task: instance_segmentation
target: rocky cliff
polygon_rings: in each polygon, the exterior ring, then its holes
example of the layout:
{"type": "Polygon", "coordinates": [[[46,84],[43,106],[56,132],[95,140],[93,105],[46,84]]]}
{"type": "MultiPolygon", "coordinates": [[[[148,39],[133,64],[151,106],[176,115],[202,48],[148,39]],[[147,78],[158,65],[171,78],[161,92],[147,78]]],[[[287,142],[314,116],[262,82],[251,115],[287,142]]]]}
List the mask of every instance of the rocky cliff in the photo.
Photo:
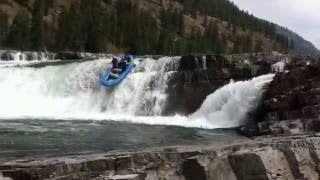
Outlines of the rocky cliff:
{"type": "Polygon", "coordinates": [[[174,180],[247,180],[300,179],[319,180],[320,148],[320,139],[318,135],[314,134],[312,135],[306,135],[286,137],[270,138],[265,137],[243,142],[237,144],[221,147],[212,147],[208,146],[200,147],[171,147],[127,153],[123,152],[119,152],[111,154],[104,154],[73,157],[50,158],[37,160],[26,160],[10,162],[0,165],[2,176],[8,180],[12,179],[17,180],[38,180],[42,179],[59,180],[87,179],[98,180],[157,180],[161,179],[174,180]]]}
{"type": "Polygon", "coordinates": [[[319,70],[320,66],[318,61],[313,62],[309,61],[304,63],[292,63],[287,72],[278,74],[270,86],[270,88],[267,93],[266,99],[264,102],[264,107],[265,115],[263,121],[259,124],[260,132],[270,134],[297,134],[307,132],[319,132],[320,128],[319,117],[320,117],[319,104],[319,97],[320,93],[319,90],[320,72],[319,70]]]}
{"type": "Polygon", "coordinates": [[[261,105],[253,115],[251,123],[242,129],[241,132],[247,135],[280,134],[296,134],[320,131],[319,121],[320,113],[319,107],[320,85],[320,70],[319,57],[315,56],[303,57],[285,55],[274,52],[266,54],[261,53],[255,54],[241,54],[229,56],[212,55],[202,56],[191,55],[181,57],[179,69],[175,74],[169,83],[168,94],[169,94],[167,110],[168,114],[177,112],[184,114],[190,114],[196,110],[207,96],[221,86],[229,83],[230,79],[236,80],[244,80],[264,74],[275,73],[276,75],[270,86],[266,88],[265,98],[261,105]]]}

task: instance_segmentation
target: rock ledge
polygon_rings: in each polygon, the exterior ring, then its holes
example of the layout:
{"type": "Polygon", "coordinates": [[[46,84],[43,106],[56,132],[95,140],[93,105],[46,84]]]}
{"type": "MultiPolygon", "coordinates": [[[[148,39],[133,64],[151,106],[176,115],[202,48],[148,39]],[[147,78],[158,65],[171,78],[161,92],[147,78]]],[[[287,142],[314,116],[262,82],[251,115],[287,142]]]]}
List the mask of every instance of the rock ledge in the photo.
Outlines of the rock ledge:
{"type": "Polygon", "coordinates": [[[245,180],[250,179],[254,180],[275,179],[313,179],[318,180],[320,171],[320,134],[306,134],[304,135],[273,137],[260,137],[256,139],[227,146],[222,147],[210,146],[197,147],[193,146],[184,146],[160,148],[149,149],[139,152],[116,152],[112,153],[88,155],[72,157],[47,158],[36,160],[23,160],[4,163],[0,167],[2,173],[7,179],[32,180],[48,179],[63,180],[83,179],[102,180],[107,179],[154,180],[163,179],[174,180],[178,179],[193,180],[211,179],[218,180],[245,180]]]}

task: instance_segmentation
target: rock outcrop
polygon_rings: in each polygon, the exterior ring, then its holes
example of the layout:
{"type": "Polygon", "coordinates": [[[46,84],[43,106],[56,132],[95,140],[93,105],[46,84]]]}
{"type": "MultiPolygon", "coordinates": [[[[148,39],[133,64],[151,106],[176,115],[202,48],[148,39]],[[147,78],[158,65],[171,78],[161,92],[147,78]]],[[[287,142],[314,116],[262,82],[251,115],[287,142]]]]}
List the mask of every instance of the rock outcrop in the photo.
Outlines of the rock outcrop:
{"type": "Polygon", "coordinates": [[[288,71],[277,74],[270,86],[266,94],[266,98],[263,105],[261,113],[265,116],[259,119],[257,134],[299,134],[307,132],[320,132],[320,64],[317,62],[300,62],[298,63],[291,63],[288,67],[288,71]]]}
{"type": "Polygon", "coordinates": [[[311,135],[306,135],[274,138],[266,137],[223,147],[212,147],[208,146],[204,147],[170,147],[159,149],[147,150],[142,152],[128,153],[122,153],[91,155],[75,157],[49,158],[42,160],[25,160],[10,162],[0,165],[1,172],[4,177],[10,178],[16,180],[41,180],[39,179],[58,180],[88,179],[97,180],[115,179],[138,180],[156,180],[161,179],[174,180],[178,179],[187,180],[248,180],[299,179],[318,180],[320,169],[320,137],[316,134],[311,135]]]}

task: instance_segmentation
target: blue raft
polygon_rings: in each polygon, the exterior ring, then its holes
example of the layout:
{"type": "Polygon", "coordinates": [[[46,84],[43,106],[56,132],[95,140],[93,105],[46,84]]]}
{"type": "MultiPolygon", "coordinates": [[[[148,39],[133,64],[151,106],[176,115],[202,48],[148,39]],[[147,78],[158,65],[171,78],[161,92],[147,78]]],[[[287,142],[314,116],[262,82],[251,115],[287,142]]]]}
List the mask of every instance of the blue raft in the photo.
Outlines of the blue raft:
{"type": "Polygon", "coordinates": [[[119,74],[119,76],[115,79],[111,78],[110,76],[112,72],[112,69],[111,69],[104,75],[100,81],[100,82],[103,86],[110,87],[115,87],[121,83],[134,68],[135,67],[134,60],[133,56],[129,56],[130,60],[130,62],[127,66],[125,70],[119,74]]]}

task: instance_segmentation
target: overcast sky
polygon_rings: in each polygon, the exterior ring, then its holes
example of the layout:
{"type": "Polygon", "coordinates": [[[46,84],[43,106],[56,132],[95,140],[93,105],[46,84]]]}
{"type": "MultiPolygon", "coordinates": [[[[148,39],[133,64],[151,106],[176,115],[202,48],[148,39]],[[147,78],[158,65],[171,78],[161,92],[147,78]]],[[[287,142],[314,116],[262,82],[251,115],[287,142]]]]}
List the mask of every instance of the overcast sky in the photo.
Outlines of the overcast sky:
{"type": "Polygon", "coordinates": [[[290,29],[297,33],[303,37],[307,40],[311,41],[320,50],[320,0],[230,0],[236,3],[241,9],[245,10],[254,15],[263,19],[265,19],[290,29]]]}

